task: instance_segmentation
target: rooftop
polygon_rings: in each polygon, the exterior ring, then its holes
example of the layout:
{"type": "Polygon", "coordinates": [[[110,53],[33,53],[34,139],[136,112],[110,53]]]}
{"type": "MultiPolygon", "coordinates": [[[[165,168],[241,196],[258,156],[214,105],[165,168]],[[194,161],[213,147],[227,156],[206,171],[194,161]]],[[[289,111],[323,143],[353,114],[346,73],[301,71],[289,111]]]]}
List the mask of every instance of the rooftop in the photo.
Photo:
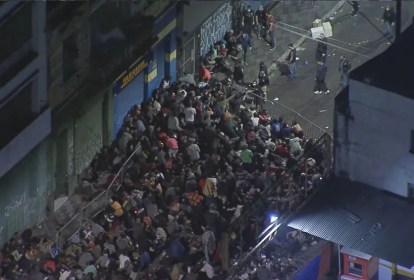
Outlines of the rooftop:
{"type": "Polygon", "coordinates": [[[289,226],[298,229],[316,236],[377,257],[411,268],[414,264],[414,250],[407,250],[407,248],[414,248],[414,225],[407,216],[408,213],[414,213],[414,204],[403,199],[387,193],[370,186],[341,179],[331,179],[326,187],[322,188],[308,204],[289,222],[289,226]]]}
{"type": "Polygon", "coordinates": [[[414,56],[411,54],[414,47],[414,23],[404,31],[401,33],[400,37],[384,52],[352,71],[350,75],[351,79],[358,81],[410,98],[414,98],[414,89],[412,83],[414,76],[414,56]]]}

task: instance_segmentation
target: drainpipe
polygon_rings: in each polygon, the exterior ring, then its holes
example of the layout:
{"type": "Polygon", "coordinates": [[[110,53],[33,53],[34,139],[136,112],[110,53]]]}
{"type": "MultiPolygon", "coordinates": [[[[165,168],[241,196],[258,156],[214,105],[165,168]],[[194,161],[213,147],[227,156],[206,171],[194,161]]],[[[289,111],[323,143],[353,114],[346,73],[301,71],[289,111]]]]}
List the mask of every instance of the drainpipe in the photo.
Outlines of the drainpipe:
{"type": "Polygon", "coordinates": [[[397,40],[400,36],[401,30],[401,16],[402,4],[401,0],[396,0],[396,23],[395,28],[396,38],[397,40]]]}
{"type": "Polygon", "coordinates": [[[341,279],[341,272],[342,274],[341,267],[341,252],[340,254],[341,245],[339,244],[337,244],[338,258],[338,279],[341,279]]]}

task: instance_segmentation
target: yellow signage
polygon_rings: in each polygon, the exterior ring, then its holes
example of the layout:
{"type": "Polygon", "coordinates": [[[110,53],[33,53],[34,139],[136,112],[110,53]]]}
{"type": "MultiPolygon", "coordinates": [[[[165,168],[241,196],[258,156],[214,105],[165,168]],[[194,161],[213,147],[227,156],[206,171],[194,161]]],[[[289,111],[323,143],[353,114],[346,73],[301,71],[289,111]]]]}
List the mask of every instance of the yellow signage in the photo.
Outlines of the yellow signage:
{"type": "Polygon", "coordinates": [[[148,64],[146,64],[148,63],[144,60],[139,63],[127,73],[122,77],[122,82],[120,87],[121,89],[125,87],[127,85],[139,74],[143,71],[148,64]]]}

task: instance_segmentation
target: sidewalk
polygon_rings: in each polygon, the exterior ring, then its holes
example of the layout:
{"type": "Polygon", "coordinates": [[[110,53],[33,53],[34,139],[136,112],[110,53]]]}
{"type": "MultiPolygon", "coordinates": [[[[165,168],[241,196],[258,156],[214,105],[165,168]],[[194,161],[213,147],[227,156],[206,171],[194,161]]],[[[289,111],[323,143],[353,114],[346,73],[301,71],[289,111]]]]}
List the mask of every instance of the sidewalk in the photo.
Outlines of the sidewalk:
{"type": "MultiPolygon", "coordinates": [[[[316,1],[313,7],[311,1],[304,1],[304,4],[299,1],[281,1],[276,4],[271,11],[272,14],[275,18],[276,22],[283,22],[304,29],[310,30],[315,19],[324,17],[326,15],[341,1],[316,1]]],[[[276,49],[271,51],[270,48],[264,40],[258,40],[256,36],[254,36],[252,41],[253,47],[252,51],[247,54],[247,60],[248,66],[245,67],[245,81],[251,81],[256,79],[258,74],[259,64],[262,60],[269,67],[273,60],[278,60],[285,52],[288,48],[288,44],[291,43],[295,44],[301,37],[301,36],[276,28],[276,49]]]]}

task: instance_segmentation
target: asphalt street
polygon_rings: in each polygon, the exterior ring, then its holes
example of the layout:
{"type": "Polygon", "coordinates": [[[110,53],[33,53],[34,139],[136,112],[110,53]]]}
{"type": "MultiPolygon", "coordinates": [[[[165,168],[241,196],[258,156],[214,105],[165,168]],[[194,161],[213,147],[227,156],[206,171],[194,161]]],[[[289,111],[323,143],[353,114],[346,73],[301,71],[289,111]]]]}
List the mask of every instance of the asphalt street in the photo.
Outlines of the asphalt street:
{"type": "MultiPolygon", "coordinates": [[[[271,85],[268,99],[272,100],[277,97],[278,102],[293,109],[309,120],[331,133],[333,129],[333,118],[334,98],[339,89],[339,75],[338,70],[339,56],[345,54],[351,61],[354,69],[366,61],[384,51],[390,44],[379,31],[384,29],[380,20],[385,5],[392,2],[382,1],[360,1],[361,13],[353,17],[350,14],[351,6],[346,3],[332,14],[331,22],[333,31],[333,37],[328,39],[328,55],[327,64],[328,68],[327,83],[331,93],[327,95],[315,95],[313,92],[316,63],[315,56],[316,42],[310,38],[305,39],[298,48],[297,79],[290,80],[276,72],[276,75],[271,76],[271,85]]],[[[254,49],[248,61],[249,65],[246,71],[247,80],[254,79],[258,71],[258,63],[264,60],[269,66],[273,59],[279,58],[286,49],[289,41],[295,43],[303,34],[309,37],[309,31],[314,19],[322,17],[330,11],[338,1],[318,1],[314,7],[307,3],[301,5],[295,1],[284,1],[273,9],[272,13],[278,21],[276,37],[279,44],[275,51],[270,51],[265,43],[261,40],[253,39],[254,49]]],[[[414,15],[414,1],[403,1],[402,25],[404,30],[411,22],[414,15]]],[[[277,116],[276,106],[268,102],[266,107],[269,113],[277,116]]]]}

